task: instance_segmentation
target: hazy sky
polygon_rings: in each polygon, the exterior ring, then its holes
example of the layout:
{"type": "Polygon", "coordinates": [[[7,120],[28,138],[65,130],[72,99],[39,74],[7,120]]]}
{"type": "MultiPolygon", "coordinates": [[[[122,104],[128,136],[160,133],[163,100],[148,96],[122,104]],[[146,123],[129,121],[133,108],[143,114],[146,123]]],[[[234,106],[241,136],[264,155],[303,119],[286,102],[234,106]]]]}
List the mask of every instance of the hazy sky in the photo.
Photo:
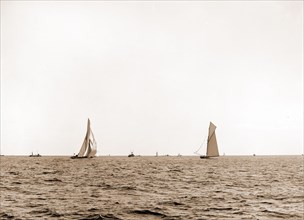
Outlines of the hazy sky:
{"type": "Polygon", "coordinates": [[[303,154],[303,1],[218,1],[212,2],[188,1],[94,1],[90,2],[72,1],[1,1],[1,154],[29,155],[32,151],[45,155],[71,155],[78,152],[86,132],[87,117],[91,119],[92,128],[98,144],[98,155],[126,155],[132,151],[136,154],[175,154],[192,155],[207,135],[210,120],[217,126],[217,136],[220,154],[232,155],[257,154],[303,154]]]}

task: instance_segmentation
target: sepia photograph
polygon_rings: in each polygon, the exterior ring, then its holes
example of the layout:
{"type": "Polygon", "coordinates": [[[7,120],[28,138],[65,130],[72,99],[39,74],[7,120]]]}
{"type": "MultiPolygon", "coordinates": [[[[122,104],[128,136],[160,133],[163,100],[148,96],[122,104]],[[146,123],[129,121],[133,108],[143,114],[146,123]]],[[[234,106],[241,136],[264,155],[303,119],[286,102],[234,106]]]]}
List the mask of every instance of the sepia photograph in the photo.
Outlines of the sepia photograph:
{"type": "Polygon", "coordinates": [[[304,220],[303,71],[304,67],[303,56],[304,0],[119,0],[0,0],[0,22],[1,132],[0,163],[0,219],[121,220],[266,220],[271,219],[304,220]]]}

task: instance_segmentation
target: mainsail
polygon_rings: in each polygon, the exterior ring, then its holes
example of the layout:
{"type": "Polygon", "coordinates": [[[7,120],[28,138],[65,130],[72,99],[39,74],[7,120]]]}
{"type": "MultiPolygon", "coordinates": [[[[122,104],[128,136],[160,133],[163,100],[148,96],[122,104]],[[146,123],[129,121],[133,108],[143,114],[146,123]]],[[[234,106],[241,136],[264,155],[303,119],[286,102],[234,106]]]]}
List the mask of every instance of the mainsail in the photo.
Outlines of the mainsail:
{"type": "Polygon", "coordinates": [[[96,155],[97,151],[97,143],[95,139],[92,131],[90,125],[90,121],[88,118],[87,129],[86,135],[85,137],[82,145],[79,152],[76,157],[79,158],[88,158],[93,157],[96,155]]]}
{"type": "MultiPolygon", "coordinates": [[[[204,156],[200,156],[200,158],[201,158],[218,157],[219,155],[218,147],[216,138],[215,129],[216,131],[216,126],[211,122],[210,121],[208,136],[207,142],[207,146],[206,155],[204,156]]],[[[201,149],[204,144],[205,140],[201,145],[199,149],[193,153],[199,154],[198,153],[200,149],[201,149]]]]}
{"type": "Polygon", "coordinates": [[[207,151],[206,156],[209,157],[215,157],[219,156],[218,146],[217,143],[215,131],[216,130],[216,126],[211,122],[210,121],[209,129],[207,145],[207,151]]]}

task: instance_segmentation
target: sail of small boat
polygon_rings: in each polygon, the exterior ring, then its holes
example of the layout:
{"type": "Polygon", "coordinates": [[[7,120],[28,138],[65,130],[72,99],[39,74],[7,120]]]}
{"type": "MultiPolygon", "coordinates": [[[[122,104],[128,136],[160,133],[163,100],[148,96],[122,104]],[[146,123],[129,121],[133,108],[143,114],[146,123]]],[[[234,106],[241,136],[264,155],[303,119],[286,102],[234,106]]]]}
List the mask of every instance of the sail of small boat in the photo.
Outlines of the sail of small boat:
{"type": "Polygon", "coordinates": [[[90,120],[88,119],[86,136],[85,137],[82,145],[78,154],[74,156],[70,157],[73,159],[90,158],[96,156],[97,150],[97,143],[95,139],[92,131],[90,125],[90,120]]]}
{"type": "Polygon", "coordinates": [[[216,130],[216,126],[211,122],[210,121],[208,136],[207,142],[207,146],[206,155],[203,155],[199,157],[202,159],[213,157],[218,157],[219,155],[218,147],[217,142],[215,131],[216,130]]]}

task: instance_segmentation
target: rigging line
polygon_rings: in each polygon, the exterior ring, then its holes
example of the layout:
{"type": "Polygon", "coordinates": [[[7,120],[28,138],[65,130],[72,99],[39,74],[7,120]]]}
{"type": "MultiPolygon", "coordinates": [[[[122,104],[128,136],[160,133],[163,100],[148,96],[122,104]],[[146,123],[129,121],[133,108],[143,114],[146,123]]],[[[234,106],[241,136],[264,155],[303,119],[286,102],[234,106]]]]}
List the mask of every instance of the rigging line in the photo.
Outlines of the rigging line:
{"type": "Polygon", "coordinates": [[[207,137],[205,136],[204,140],[201,144],[198,150],[197,150],[193,153],[200,155],[198,152],[203,146],[203,145],[205,142],[207,137]]]}

